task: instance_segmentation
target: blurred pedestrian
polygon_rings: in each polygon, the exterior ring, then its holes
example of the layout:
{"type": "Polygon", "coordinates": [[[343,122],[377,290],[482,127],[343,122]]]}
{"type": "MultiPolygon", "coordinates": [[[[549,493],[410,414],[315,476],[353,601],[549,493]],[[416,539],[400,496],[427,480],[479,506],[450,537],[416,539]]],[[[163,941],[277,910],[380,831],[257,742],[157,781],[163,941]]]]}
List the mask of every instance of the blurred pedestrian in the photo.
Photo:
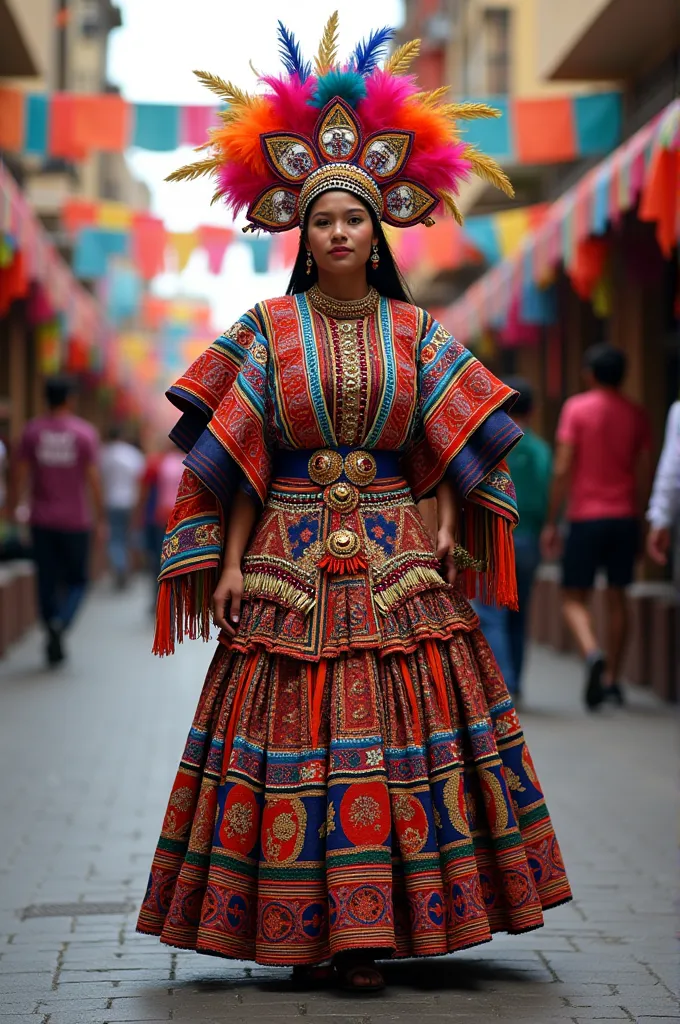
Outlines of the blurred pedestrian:
{"type": "Polygon", "coordinates": [[[100,463],[105,506],[108,524],[108,556],[116,587],[121,590],[126,587],[129,578],[132,534],[132,520],[139,496],[140,482],[145,466],[144,456],[138,448],[123,439],[121,427],[115,426],[109,429],[107,442],[102,449],[100,463]]]}
{"type": "Polygon", "coordinates": [[[620,676],[627,634],[627,614],[625,589],[632,581],[640,540],[640,521],[647,497],[650,472],[651,431],[645,409],[620,393],[626,370],[625,353],[605,343],[589,348],[585,354],[584,373],[588,390],[565,401],[558,426],[554,470],[547,523],[542,536],[543,557],[558,557],[561,547],[557,526],[558,518],[565,503],[568,528],[562,558],[563,613],[586,664],[585,703],[592,710],[608,698],[623,704],[620,676]],[[598,569],[606,572],[607,651],[601,649],[596,635],[589,603],[598,569]]]}
{"type": "Polygon", "coordinates": [[[534,406],[533,392],[528,381],[520,377],[510,377],[504,382],[519,394],[512,410],[513,418],[523,432],[523,436],[507,456],[507,462],[517,495],[519,522],[513,533],[518,597],[518,611],[475,603],[482,629],[495,655],[509,691],[516,697],[520,696],[524,661],[529,607],[535,575],[541,560],[540,547],[540,535],[546,519],[552,468],[552,457],[549,445],[532,430],[530,425],[534,406]]]}
{"type": "Polygon", "coordinates": [[[667,564],[672,545],[673,530],[675,530],[675,548],[673,562],[674,581],[680,592],[680,400],[671,406],[667,417],[664,444],[657,468],[647,514],[647,519],[650,525],[646,546],[649,557],[659,565],[667,564]]]}
{"type": "Polygon", "coordinates": [[[104,509],[98,464],[99,444],[97,430],[72,412],[74,388],[69,378],[55,377],[47,381],[45,391],[48,412],[27,423],[20,444],[16,483],[19,502],[16,513],[19,520],[28,518],[31,523],[40,613],[47,633],[46,654],[48,664],[55,665],[64,660],[63,634],[69,628],[83,599],[88,582],[90,541],[94,514],[97,528],[104,529],[104,509]]]}

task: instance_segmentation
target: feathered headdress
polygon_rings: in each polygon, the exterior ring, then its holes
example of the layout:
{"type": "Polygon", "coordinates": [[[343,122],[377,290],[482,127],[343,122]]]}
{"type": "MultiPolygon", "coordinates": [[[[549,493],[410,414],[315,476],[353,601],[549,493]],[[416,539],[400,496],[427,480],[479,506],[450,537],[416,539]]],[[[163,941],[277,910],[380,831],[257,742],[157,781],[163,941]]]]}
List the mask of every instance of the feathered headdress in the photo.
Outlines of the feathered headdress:
{"type": "Polygon", "coordinates": [[[227,104],[219,115],[224,125],[211,130],[205,158],[176,170],[167,180],[190,180],[203,175],[213,176],[218,185],[212,202],[224,199],[235,215],[247,207],[248,230],[284,231],[302,223],[310,202],[332,187],[358,193],[384,222],[401,227],[432,222],[431,214],[440,206],[461,222],[456,200],[459,182],[473,172],[512,196],[512,186],[499,165],[460,138],[455,122],[473,118],[499,116],[497,111],[481,103],[444,103],[446,88],[421,93],[408,69],[419,50],[419,40],[404,44],[387,57],[388,44],[394,32],[388,28],[376,30],[341,64],[337,57],[338,12],[328,20],[314,64],[304,61],[298,42],[280,21],[277,29],[284,75],[258,77],[265,90],[250,95],[218,77],[197,70],[197,78],[227,104]]]}

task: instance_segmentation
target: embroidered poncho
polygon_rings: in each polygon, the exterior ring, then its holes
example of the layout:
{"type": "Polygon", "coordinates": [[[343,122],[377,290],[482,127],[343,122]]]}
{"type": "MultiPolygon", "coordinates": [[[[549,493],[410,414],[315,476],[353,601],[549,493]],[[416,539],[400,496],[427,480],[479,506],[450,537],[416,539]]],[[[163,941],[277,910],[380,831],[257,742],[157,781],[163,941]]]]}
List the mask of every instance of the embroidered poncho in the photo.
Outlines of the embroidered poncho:
{"type": "MultiPolygon", "coordinates": [[[[225,522],[235,488],[245,486],[266,509],[280,451],[345,447],[398,452],[402,473],[416,501],[433,494],[443,477],[452,479],[459,497],[461,540],[472,555],[484,563],[485,573],[463,573],[465,591],[510,604],[516,600],[510,531],[517,519],[513,488],[502,459],[522,434],[505,412],[514,394],[425,311],[404,302],[379,297],[371,315],[345,322],[321,313],[304,293],[262,302],[243,316],[198,359],[167,393],[183,414],[171,436],[186,452],[186,468],[163,548],[156,651],[166,653],[183,632],[209,634],[208,603],[220,564],[225,522]]],[[[279,555],[301,608],[305,605],[299,594],[320,585],[312,573],[303,583],[291,547],[279,555]]],[[[430,543],[430,573],[421,565],[419,580],[435,586],[430,543]]],[[[368,567],[371,592],[375,595],[377,565],[368,567]]]]}

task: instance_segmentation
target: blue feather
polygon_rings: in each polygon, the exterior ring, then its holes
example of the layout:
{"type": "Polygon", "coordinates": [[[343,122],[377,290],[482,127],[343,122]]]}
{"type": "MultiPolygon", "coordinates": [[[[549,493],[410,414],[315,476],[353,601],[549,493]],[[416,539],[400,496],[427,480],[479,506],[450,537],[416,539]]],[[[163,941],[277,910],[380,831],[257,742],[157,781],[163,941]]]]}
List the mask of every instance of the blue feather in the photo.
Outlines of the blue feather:
{"type": "Polygon", "coordinates": [[[377,29],[372,32],[367,40],[361,40],[350,58],[349,65],[362,75],[367,75],[377,67],[379,62],[386,54],[387,46],[394,34],[394,29],[386,25],[381,29],[377,29]]]}
{"type": "Polygon", "coordinates": [[[297,75],[302,83],[311,75],[311,62],[304,62],[299,42],[279,19],[278,26],[279,52],[281,60],[287,72],[292,75],[297,75]]]}
{"type": "Polygon", "coordinates": [[[318,78],[316,88],[312,98],[312,105],[321,109],[329,102],[336,97],[343,98],[353,109],[366,95],[366,88],[363,76],[353,71],[333,70],[318,78]]]}

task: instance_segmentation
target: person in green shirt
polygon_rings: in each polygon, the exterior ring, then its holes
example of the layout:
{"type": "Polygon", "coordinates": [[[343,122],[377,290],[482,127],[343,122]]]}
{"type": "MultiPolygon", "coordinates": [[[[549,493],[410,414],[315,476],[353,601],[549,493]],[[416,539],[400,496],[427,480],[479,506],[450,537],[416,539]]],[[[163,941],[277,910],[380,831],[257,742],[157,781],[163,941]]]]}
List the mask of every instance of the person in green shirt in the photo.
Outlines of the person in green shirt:
{"type": "Polygon", "coordinates": [[[509,691],[516,696],[520,695],[522,674],[526,645],[529,604],[535,575],[541,560],[540,549],[540,535],[546,519],[552,470],[552,456],[550,446],[530,428],[533,409],[533,393],[530,385],[523,377],[507,378],[506,383],[520,394],[512,410],[512,417],[524,432],[523,436],[506,458],[516,491],[519,514],[519,523],[514,532],[515,553],[519,610],[515,612],[503,608],[475,605],[479,615],[482,629],[494,653],[509,691]]]}

